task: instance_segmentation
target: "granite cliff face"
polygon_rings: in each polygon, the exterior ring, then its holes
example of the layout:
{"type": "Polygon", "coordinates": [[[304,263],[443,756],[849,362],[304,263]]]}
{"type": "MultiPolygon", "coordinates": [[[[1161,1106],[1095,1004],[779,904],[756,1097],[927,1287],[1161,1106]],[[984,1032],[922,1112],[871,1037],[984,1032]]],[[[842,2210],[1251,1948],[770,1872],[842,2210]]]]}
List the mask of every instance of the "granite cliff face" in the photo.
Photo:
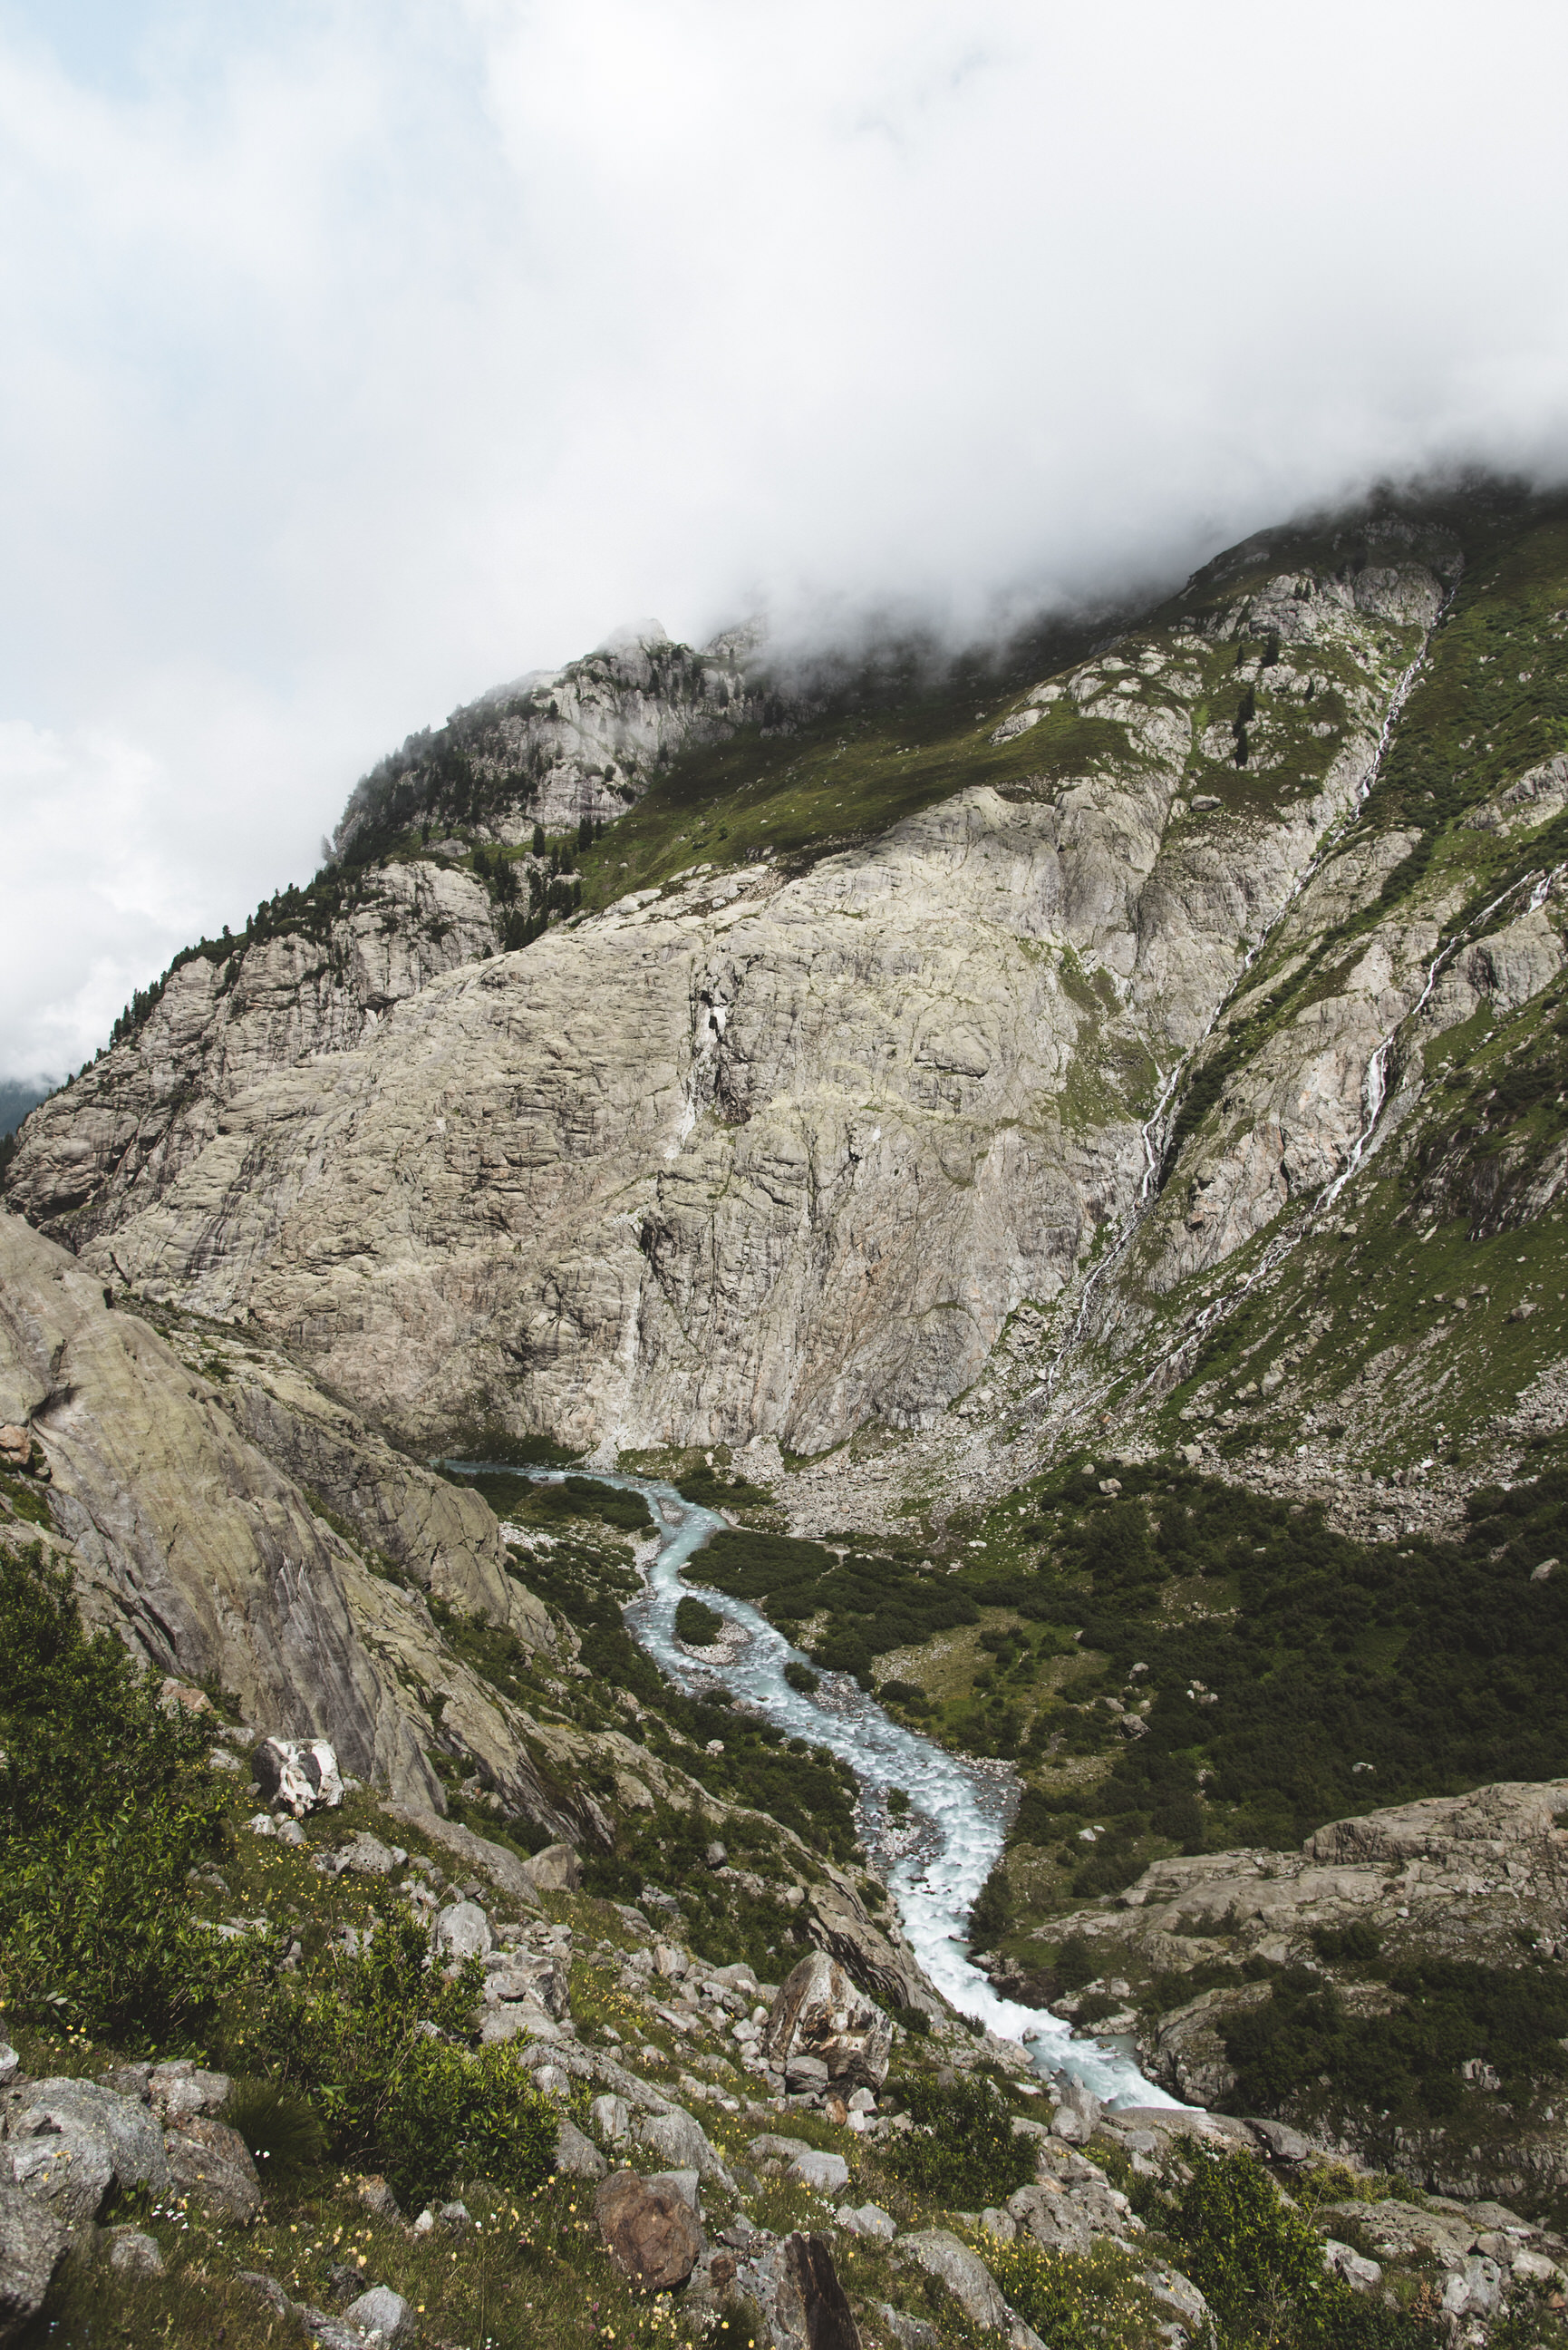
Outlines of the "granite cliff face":
{"type": "Polygon", "coordinates": [[[611,822],[639,798],[652,778],[688,745],[722,739],[738,725],[765,714],[771,699],[748,681],[745,665],[754,642],[745,629],[732,632],[700,650],[672,642],[657,622],[648,622],[558,671],[534,673],[456,712],[442,730],[411,738],[355,787],[333,842],[341,856],[414,816],[427,827],[477,827],[483,838],[516,844],[541,824],[548,833],[576,827],[584,817],[611,822]]]}
{"type": "MultiPolygon", "coordinates": [[[[164,1046],[143,1032],[28,1124],[11,1184],[16,1201],[111,1279],[281,1339],[348,1399],[420,1439],[477,1418],[591,1446],[777,1437],[800,1451],[831,1445],[870,1417],[909,1427],[931,1421],[975,1382],[1017,1308],[1054,1303],[1114,1235],[1146,1183],[1159,1099],[1356,807],[1376,765],[1380,734],[1459,567],[1453,541],[1401,528],[1359,570],[1252,547],[1149,628],[1023,695],[992,733],[1026,740],[1040,764],[1010,785],[961,790],[869,844],[797,870],[698,871],[406,993],[343,1049],[282,1060],[269,1046],[182,1113],[179,1147],[135,1141],[145,1062],[164,1046]]],[[[1300,1109],[1298,1149],[1331,1165],[1354,1128],[1362,1073],[1346,1039],[1300,1109]]],[[[1383,878],[1376,856],[1335,873],[1336,904],[1363,902],[1383,878]]]]}

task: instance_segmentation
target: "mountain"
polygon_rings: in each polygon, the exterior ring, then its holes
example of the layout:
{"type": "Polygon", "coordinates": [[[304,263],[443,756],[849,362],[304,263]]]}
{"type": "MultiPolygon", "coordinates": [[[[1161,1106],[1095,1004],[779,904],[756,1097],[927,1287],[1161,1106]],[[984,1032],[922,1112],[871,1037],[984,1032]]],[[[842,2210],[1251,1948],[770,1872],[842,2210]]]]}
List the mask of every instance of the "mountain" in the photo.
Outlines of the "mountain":
{"type": "MultiPolygon", "coordinates": [[[[830,1951],[891,2012],[933,2020],[949,2064],[976,2057],[884,1908],[881,1855],[826,1756],[770,1746],[745,1711],[672,1690],[622,1625],[636,1575],[604,1487],[532,1489],[496,1462],[665,1475],[730,1519],[688,1576],[763,1610],[813,1659],[995,1776],[1012,1825],[971,1927],[999,1990],[1136,2043],[1149,2075],[1303,2164],[1333,2151],[1338,2251],[1366,2262],[1438,2260],[1442,2309],[1480,2324],[1553,2278],[1568,2184],[1561,2050],[1568,2027],[1561,1812],[1568,1780],[1568,1284],[1562,1266],[1568,1136],[1568,502],[1485,481],[1282,525],[1225,552],[1161,603],[1051,624],[960,656],[913,641],[788,668],[746,630],[694,651],[648,626],[567,669],[500,690],[383,763],[355,789],[316,882],[263,903],[242,936],[199,942],[128,1009],[107,1052],[25,1119],[5,1174],[4,1405],[52,1480],[0,1479],[0,1534],[36,1526],[99,1621],[168,1674],[230,1691],[253,1724],[336,1729],[357,1776],[441,1831],[579,1845],[598,1897],[677,1904],[687,1947],[710,1968],[830,1951]],[[1420,2236],[1388,2178],[1449,2200],[1462,2248],[1420,2236]]],[[[1156,2142],[1102,2158],[1131,2190],[1156,2142]]]]}

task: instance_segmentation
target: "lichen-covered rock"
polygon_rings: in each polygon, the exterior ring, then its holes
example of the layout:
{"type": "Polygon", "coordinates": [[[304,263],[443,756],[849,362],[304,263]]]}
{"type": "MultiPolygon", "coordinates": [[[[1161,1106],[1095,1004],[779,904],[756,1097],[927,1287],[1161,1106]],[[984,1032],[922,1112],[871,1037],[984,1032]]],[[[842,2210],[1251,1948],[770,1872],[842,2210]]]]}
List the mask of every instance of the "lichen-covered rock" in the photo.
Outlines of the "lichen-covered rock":
{"type": "Polygon", "coordinates": [[[674,2169],[691,2168],[702,2178],[722,2177],[724,2168],[722,2158],[695,2117],[683,2107],[671,2106],[665,2112],[646,2114],[634,2124],[632,2135],[637,2145],[659,2161],[660,2167],[674,2169]]]}
{"type": "Polygon", "coordinates": [[[595,2217],[609,2256],[631,2282],[650,2293],[669,2292],[685,2283],[706,2249],[706,2241],[699,2222],[681,2196],[672,2187],[651,2188],[634,2171],[622,2169],[602,2182],[595,2197],[595,2217]]]}
{"type": "Polygon", "coordinates": [[[206,2116],[195,2116],[168,2132],[165,2142],[171,2189],[213,2215],[247,2224],[258,2216],[262,2199],[260,2180],[245,2140],[233,2128],[206,2116]]]}
{"type": "Polygon", "coordinates": [[[842,1966],[826,1953],[818,1950],[798,1962],[774,2000],[764,2034],[764,2051],[771,2063],[786,2071],[804,2058],[825,2065],[825,2078],[845,2084],[862,2083],[876,2089],[886,2077],[891,2043],[891,2028],[887,2016],[858,1991],[842,1966]]]}
{"type": "Polygon", "coordinates": [[[70,2238],[65,2220],[50,2203],[11,2184],[0,2181],[0,2344],[9,2343],[38,2312],[70,2238]]]}
{"type": "Polygon", "coordinates": [[[171,2177],[159,2125],[146,2103],[86,2080],[52,2077],[18,2085],[5,2097],[0,2125],[10,2173],[17,2186],[47,2200],[71,2227],[97,2218],[111,2190],[144,2188],[156,2198],[167,2189],[171,2177]]]}

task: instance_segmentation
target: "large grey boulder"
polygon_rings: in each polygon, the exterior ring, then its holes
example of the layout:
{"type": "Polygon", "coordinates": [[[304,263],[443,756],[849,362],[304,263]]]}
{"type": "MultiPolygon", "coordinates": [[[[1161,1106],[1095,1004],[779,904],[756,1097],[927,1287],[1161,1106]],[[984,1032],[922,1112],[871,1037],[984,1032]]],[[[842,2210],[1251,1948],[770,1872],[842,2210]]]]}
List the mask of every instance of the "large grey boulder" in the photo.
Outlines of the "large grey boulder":
{"type": "Polygon", "coordinates": [[[803,2073],[805,2066],[823,2065],[826,2080],[878,2087],[886,2077],[893,2032],[888,2018],[857,1988],[842,1966],[826,1952],[817,1950],[798,1963],[774,1997],[763,2036],[763,2052],[770,2062],[787,2074],[803,2073]]]}
{"type": "Polygon", "coordinates": [[[431,1928],[431,1939],[437,1951],[449,1960],[458,1962],[472,1957],[483,1958],[490,1952],[493,1939],[489,1922],[478,1903],[462,1899],[438,1914],[431,1928]]]}
{"type": "Polygon", "coordinates": [[[70,2237],[63,2217],[49,2204],[13,2185],[0,2183],[0,2344],[11,2342],[38,2311],[70,2237]]]}
{"type": "Polygon", "coordinates": [[[158,2198],[171,2183],[162,2134],[149,2106],[88,2081],[51,2077],[14,2091],[4,2117],[4,2147],[16,2185],[48,2201],[70,2228],[97,2218],[112,2189],[145,2188],[158,2198]]]}
{"type": "Polygon", "coordinates": [[[576,1849],[569,1844],[558,1843],[545,1847],[523,1865],[523,1872],[535,1894],[565,1892],[576,1889],[581,1884],[581,1866],[576,1849]]]}
{"type": "Polygon", "coordinates": [[[249,2224],[259,2213],[262,2199],[260,2180],[245,2140],[235,2129],[200,2114],[167,2134],[166,2142],[169,2175],[176,2191],[213,2215],[249,2224]]]}
{"type": "Polygon", "coordinates": [[[665,2113],[642,2115],[633,2128],[633,2139],[642,2150],[657,2158],[659,2168],[670,2169],[695,2168],[703,2178],[725,2176],[722,2159],[694,2116],[683,2107],[672,2106],[665,2113]]]}
{"type": "Polygon", "coordinates": [[[569,2118],[563,2116],[557,2126],[555,2168],[558,2175],[601,2179],[608,2170],[607,2160],[569,2118]]]}
{"type": "Polygon", "coordinates": [[[367,2343],[383,2346],[383,2350],[401,2350],[415,2340],[417,2329],[414,2309],[405,2298],[389,2286],[374,2286],[351,2303],[343,2313],[346,2322],[358,2328],[367,2343]]]}
{"type": "Polygon", "coordinates": [[[196,2066],[191,2060],[175,2060],[150,2067],[146,2089],[153,2110],[166,2126],[180,2126],[185,2120],[199,2115],[213,2115],[220,2111],[231,2093],[232,2082],[227,2074],[196,2066]]]}
{"type": "Polygon", "coordinates": [[[1010,2309],[984,2262],[946,2230],[929,2230],[899,2238],[896,2250],[912,2255],[927,2272],[946,2285],[971,2322],[983,2329],[1003,2334],[1013,2350],[1045,2350],[1033,2330],[1010,2309]]]}

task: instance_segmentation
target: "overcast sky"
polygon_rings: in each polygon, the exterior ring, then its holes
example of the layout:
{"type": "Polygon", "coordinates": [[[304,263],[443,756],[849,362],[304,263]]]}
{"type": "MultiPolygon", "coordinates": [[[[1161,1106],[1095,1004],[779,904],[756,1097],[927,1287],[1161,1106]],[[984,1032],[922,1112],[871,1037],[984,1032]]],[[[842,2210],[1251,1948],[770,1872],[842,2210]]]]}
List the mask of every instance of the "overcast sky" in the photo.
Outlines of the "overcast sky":
{"type": "Polygon", "coordinates": [[[125,999],[183,943],[309,871],[351,784],[382,751],[496,681],[568,658],[644,615],[697,639],[759,604],[794,614],[914,596],[959,628],[1004,600],[1185,572],[1232,537],[1375,477],[1451,459],[1568,470],[1568,244],[1561,111],[1568,25],[1560,4],[1327,0],[1286,11],[1209,0],[0,0],[0,1077],[61,1074],[91,1054],[125,999]]]}

